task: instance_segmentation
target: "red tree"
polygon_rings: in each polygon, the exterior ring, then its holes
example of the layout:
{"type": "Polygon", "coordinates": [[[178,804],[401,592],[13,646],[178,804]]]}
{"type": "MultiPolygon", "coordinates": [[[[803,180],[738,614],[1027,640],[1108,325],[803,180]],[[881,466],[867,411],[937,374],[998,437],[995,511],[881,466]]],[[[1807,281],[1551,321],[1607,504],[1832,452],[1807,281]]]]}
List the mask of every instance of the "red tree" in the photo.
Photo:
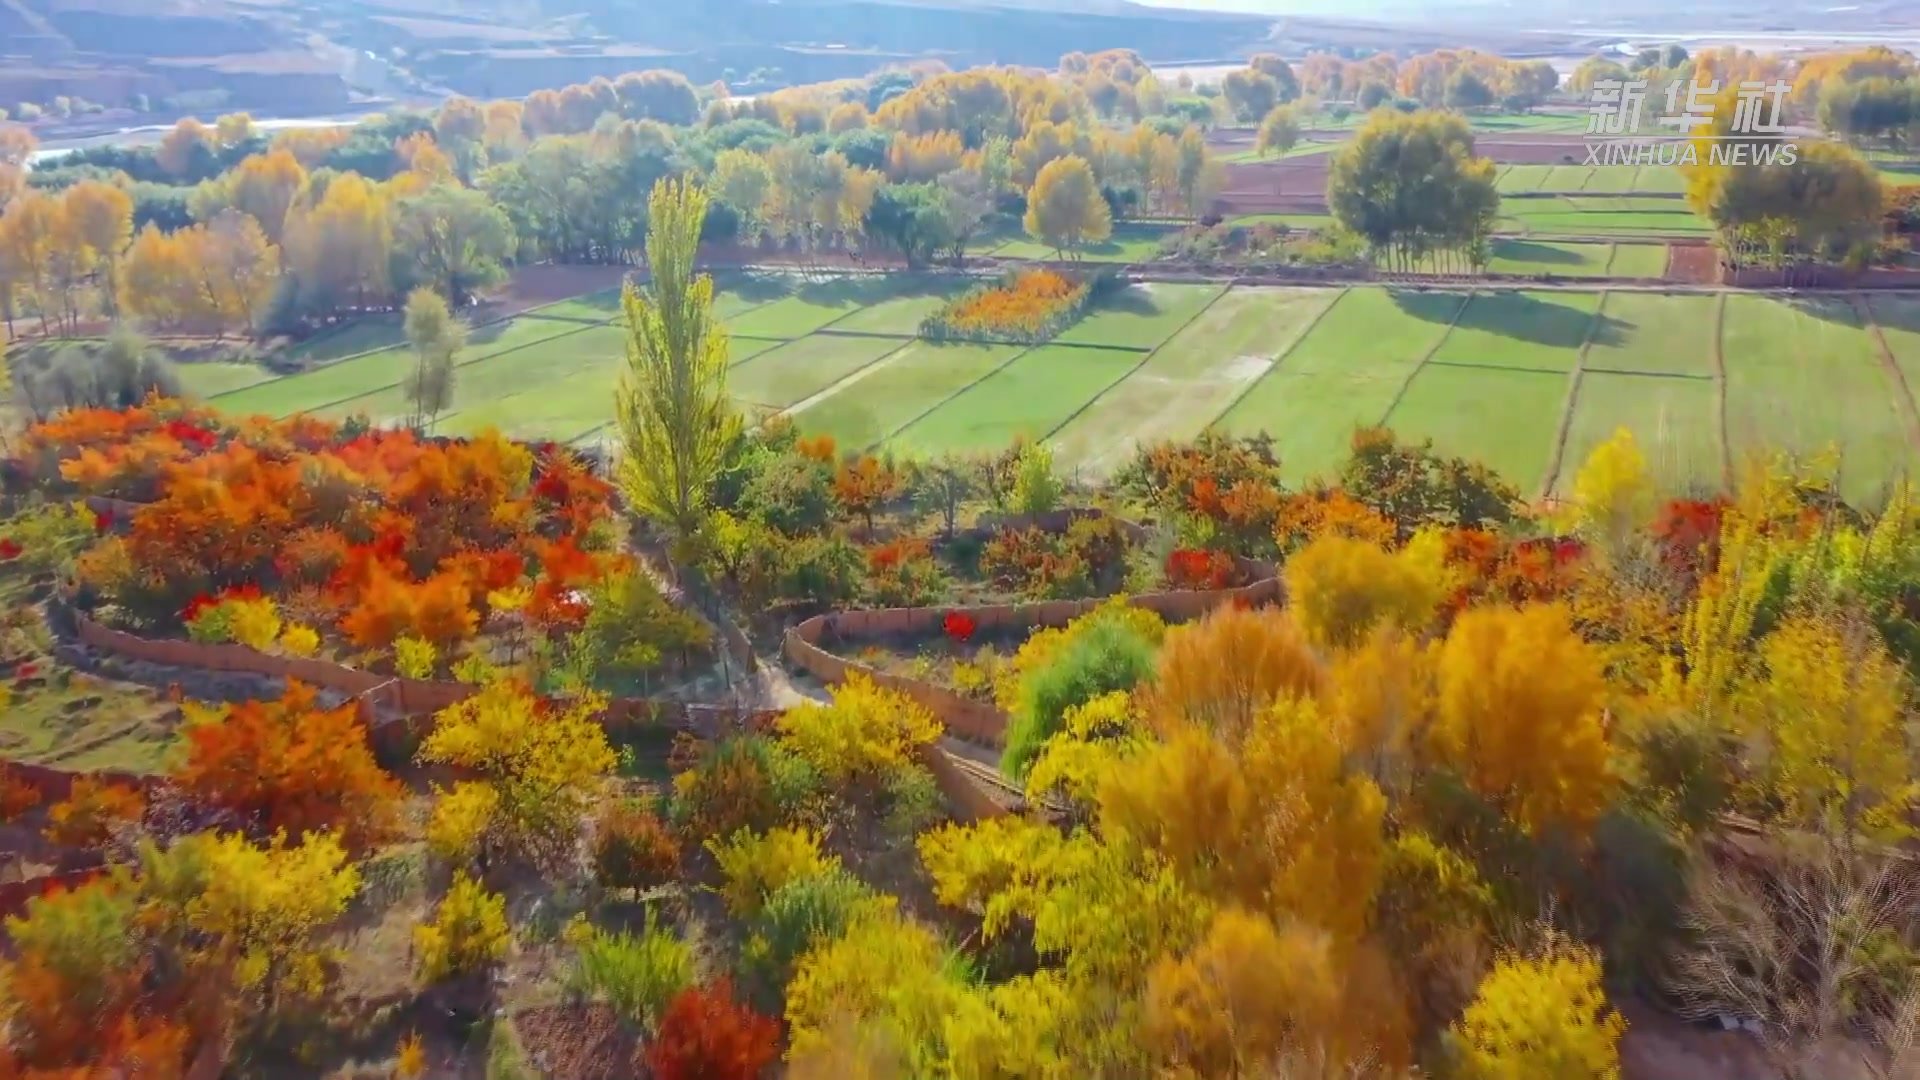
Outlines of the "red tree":
{"type": "Polygon", "coordinates": [[[646,1050],[646,1061],[656,1080],[753,1080],[778,1054],[779,1024],[733,1001],[731,983],[724,978],[709,986],[688,988],[675,997],[663,1015],[656,1038],[646,1050]]]}

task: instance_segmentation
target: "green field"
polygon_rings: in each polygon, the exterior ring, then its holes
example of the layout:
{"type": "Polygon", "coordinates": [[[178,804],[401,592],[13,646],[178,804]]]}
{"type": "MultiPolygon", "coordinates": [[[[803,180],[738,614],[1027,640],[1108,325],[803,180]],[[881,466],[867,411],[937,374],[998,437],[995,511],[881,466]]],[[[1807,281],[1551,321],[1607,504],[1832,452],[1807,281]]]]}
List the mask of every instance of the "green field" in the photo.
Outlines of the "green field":
{"type": "MultiPolygon", "coordinates": [[[[911,336],[926,313],[971,283],[963,279],[890,278],[730,281],[720,304],[733,333],[729,388],[744,408],[787,412],[803,432],[832,435],[843,449],[882,448],[915,455],[991,450],[1020,436],[1049,442],[1063,468],[1109,473],[1145,441],[1187,438],[1209,428],[1271,437],[1288,479],[1299,483],[1338,467],[1354,427],[1385,423],[1449,452],[1483,459],[1532,492],[1567,486],[1588,450],[1621,426],[1635,431],[1658,474],[1675,489],[1720,486],[1728,465],[1755,448],[1842,449],[1848,493],[1866,500],[1916,459],[1912,393],[1920,388],[1920,297],[1801,298],[1624,291],[1136,284],[1107,299],[1055,341],[1042,346],[935,344],[911,336]]],[[[625,332],[598,295],[476,330],[456,369],[454,402],[435,430],[460,435],[493,428],[527,438],[605,438],[625,353],[625,332]]],[[[231,388],[212,399],[228,411],[404,418],[405,348],[376,350],[284,378],[236,364],[206,365],[206,385],[231,388]]],[[[1652,267],[1659,245],[1557,244],[1505,250],[1504,258],[1547,266],[1573,255],[1584,265],[1652,267]]]]}
{"type": "Polygon", "coordinates": [[[1647,165],[1586,165],[1582,164],[1536,165],[1511,164],[1503,166],[1497,180],[1498,191],[1504,195],[1556,194],[1561,195],[1592,194],[1679,194],[1685,191],[1685,176],[1677,166],[1647,165]]]}
{"type": "Polygon", "coordinates": [[[1710,222],[1693,213],[1684,199],[1638,196],[1561,195],[1545,197],[1503,199],[1498,225],[1503,230],[1535,235],[1590,236],[1614,237],[1706,235],[1711,232],[1710,222]]]}

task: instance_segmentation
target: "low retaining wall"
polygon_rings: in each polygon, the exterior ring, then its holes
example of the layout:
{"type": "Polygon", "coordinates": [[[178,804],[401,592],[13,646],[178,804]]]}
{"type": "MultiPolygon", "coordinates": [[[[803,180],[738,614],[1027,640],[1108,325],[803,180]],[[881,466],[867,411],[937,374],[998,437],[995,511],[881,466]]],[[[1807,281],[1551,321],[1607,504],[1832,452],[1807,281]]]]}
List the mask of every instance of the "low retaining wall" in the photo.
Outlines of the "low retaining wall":
{"type": "MultiPolygon", "coordinates": [[[[786,630],[782,652],[792,663],[828,684],[843,682],[849,672],[858,672],[926,707],[952,736],[995,747],[1003,744],[1007,715],[991,704],[975,700],[935,683],[879,671],[869,665],[837,655],[821,645],[821,641],[870,639],[891,636],[930,637],[939,635],[946,615],[958,611],[975,619],[979,631],[1028,632],[1045,627],[1060,627],[1108,602],[1108,598],[994,606],[890,609],[840,612],[810,618],[786,630]]],[[[1217,607],[1237,602],[1252,605],[1282,602],[1284,587],[1268,566],[1263,576],[1247,586],[1220,590],[1159,592],[1125,597],[1128,603],[1154,611],[1170,622],[1192,621],[1217,607]]]]}

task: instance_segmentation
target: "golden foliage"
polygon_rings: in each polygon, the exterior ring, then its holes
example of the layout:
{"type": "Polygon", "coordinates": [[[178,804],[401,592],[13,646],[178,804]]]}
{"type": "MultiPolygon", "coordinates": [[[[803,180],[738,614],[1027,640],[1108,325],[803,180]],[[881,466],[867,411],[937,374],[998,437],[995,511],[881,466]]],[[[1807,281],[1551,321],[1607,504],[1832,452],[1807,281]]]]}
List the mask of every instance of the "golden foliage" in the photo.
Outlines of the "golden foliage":
{"type": "Polygon", "coordinates": [[[744,829],[725,839],[709,839],[706,846],[713,855],[725,881],[720,891],[729,908],[737,917],[746,918],[758,913],[769,896],[791,882],[827,873],[836,867],[837,861],[822,853],[818,835],[806,829],[774,828],[763,834],[744,829]]]}
{"type": "Polygon", "coordinates": [[[1532,604],[1519,610],[1493,606],[1463,613],[1442,645],[1438,665],[1436,718],[1430,734],[1433,748],[1478,793],[1531,835],[1559,826],[1584,831],[1605,808],[1615,787],[1602,711],[1605,690],[1600,653],[1575,635],[1564,607],[1532,604]]]}
{"type": "Polygon", "coordinates": [[[899,769],[916,764],[919,751],[939,738],[941,729],[927,709],[898,692],[885,689],[859,673],[850,673],[847,679],[832,690],[832,704],[807,703],[783,713],[776,722],[783,745],[806,761],[823,777],[835,783],[879,779],[899,769]]]}
{"type": "Polygon", "coordinates": [[[1311,642],[1324,646],[1348,649],[1361,643],[1376,627],[1389,626],[1417,633],[1429,626],[1450,591],[1451,576],[1444,565],[1445,541],[1438,533],[1422,530],[1401,552],[1391,553],[1372,543],[1331,533],[1315,540],[1288,559],[1284,573],[1293,612],[1311,642]]]}
{"type": "Polygon", "coordinates": [[[502,960],[511,942],[506,920],[504,896],[487,891],[480,883],[462,874],[455,878],[436,910],[433,921],[414,927],[418,969],[422,979],[429,983],[478,972],[502,960]]]}
{"type": "Polygon", "coordinates": [[[1602,987],[1600,961],[1584,949],[1570,949],[1537,959],[1511,958],[1501,961],[1486,978],[1456,1028],[1466,1076],[1479,1080],[1528,1080],[1548,1076],[1570,1080],[1619,1080],[1618,1044],[1627,1023],[1609,1007],[1602,987]]]}
{"type": "Polygon", "coordinates": [[[1161,648],[1151,689],[1147,691],[1147,714],[1163,733],[1192,724],[1231,744],[1244,738],[1260,715],[1281,697],[1318,697],[1326,687],[1326,674],[1298,625],[1279,608],[1248,610],[1229,605],[1214,609],[1198,622],[1169,630],[1161,648]]]}

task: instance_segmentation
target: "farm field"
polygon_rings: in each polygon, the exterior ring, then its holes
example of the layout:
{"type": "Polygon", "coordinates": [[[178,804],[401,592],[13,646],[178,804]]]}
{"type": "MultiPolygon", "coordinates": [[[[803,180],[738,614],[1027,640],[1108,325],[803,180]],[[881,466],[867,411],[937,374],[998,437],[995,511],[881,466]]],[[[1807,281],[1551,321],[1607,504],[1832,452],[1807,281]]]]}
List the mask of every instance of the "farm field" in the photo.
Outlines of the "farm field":
{"type": "MultiPolygon", "coordinates": [[[[1810,453],[1838,445],[1850,494],[1870,500],[1884,482],[1917,459],[1912,393],[1920,387],[1920,298],[1886,296],[1803,299],[1591,289],[1555,290],[1132,285],[1048,345],[936,344],[912,337],[922,317],[969,282],[925,277],[886,280],[760,278],[729,282],[722,306],[733,334],[730,388],[755,415],[785,411],[803,432],[831,435],[841,447],[924,455],[997,449],[1018,436],[1049,442],[1063,468],[1103,475],[1125,461],[1140,442],[1190,437],[1206,429],[1271,436],[1289,479],[1303,482],[1338,466],[1354,426],[1384,424],[1450,452],[1484,460],[1533,493],[1567,486],[1588,450],[1621,426],[1635,431],[1655,468],[1676,487],[1714,488],[1747,451],[1768,444],[1810,453]]],[[[435,430],[457,435],[494,427],[521,438],[605,439],[625,348],[624,331],[598,293],[478,329],[457,364],[454,402],[435,430]]],[[[234,412],[353,414],[391,423],[407,412],[400,384],[412,361],[404,347],[390,347],[286,377],[234,364],[182,369],[213,403],[234,412]]],[[[1596,245],[1582,259],[1638,259],[1637,245],[1596,245]]]]}
{"type": "Polygon", "coordinates": [[[1660,165],[1509,164],[1502,167],[1496,183],[1501,195],[1519,195],[1539,193],[1560,194],[1680,194],[1686,190],[1684,175],[1678,166],[1660,165]]]}
{"type": "Polygon", "coordinates": [[[1710,222],[1692,212],[1685,200],[1644,196],[1580,196],[1563,195],[1548,197],[1503,199],[1498,224],[1499,229],[1535,235],[1599,236],[1616,237],[1639,236],[1703,236],[1712,232],[1710,222]]]}

